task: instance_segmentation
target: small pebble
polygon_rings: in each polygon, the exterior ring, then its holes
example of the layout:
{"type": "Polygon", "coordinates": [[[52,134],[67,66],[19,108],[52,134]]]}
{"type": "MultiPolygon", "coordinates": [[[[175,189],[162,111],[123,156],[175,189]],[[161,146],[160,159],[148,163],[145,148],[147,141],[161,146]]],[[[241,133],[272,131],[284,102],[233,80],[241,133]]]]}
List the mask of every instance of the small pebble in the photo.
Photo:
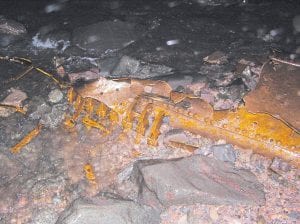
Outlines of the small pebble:
{"type": "Polygon", "coordinates": [[[275,172],[279,174],[282,174],[287,172],[291,170],[291,166],[286,162],[276,157],[273,160],[271,166],[270,164],[270,169],[275,172]]]}
{"type": "Polygon", "coordinates": [[[222,144],[220,145],[216,145],[212,146],[212,148],[213,156],[217,159],[226,162],[230,162],[234,163],[236,160],[236,154],[235,150],[234,150],[232,145],[228,144],[222,144]]]}
{"type": "Polygon", "coordinates": [[[49,101],[52,103],[57,103],[61,101],[63,97],[63,93],[59,90],[57,89],[55,89],[51,91],[48,96],[49,97],[49,101]]]}

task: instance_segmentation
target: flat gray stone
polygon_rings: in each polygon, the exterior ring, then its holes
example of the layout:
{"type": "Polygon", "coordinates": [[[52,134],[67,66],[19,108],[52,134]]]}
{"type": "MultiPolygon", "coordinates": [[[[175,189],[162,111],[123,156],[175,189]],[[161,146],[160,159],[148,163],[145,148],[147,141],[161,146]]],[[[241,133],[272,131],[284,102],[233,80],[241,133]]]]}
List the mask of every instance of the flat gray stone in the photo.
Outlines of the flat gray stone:
{"type": "Polygon", "coordinates": [[[230,144],[222,144],[220,145],[214,145],[210,148],[212,148],[213,156],[217,159],[226,162],[230,162],[234,163],[236,159],[236,153],[232,145],[230,144]]]}
{"type": "Polygon", "coordinates": [[[166,76],[172,74],[172,68],[162,65],[156,64],[152,64],[141,61],[128,56],[123,56],[120,60],[118,64],[116,66],[111,72],[110,77],[116,77],[121,78],[119,77],[133,78],[144,79],[157,77],[166,76]]]}
{"type": "Polygon", "coordinates": [[[57,224],[130,224],[156,224],[160,223],[159,213],[149,207],[142,206],[132,201],[121,200],[111,199],[102,199],[92,202],[85,201],[80,198],[73,203],[69,209],[65,211],[59,219],[58,218],[57,224]]]}
{"type": "Polygon", "coordinates": [[[254,174],[247,170],[243,169],[235,169],[231,164],[216,160],[212,158],[205,157],[198,155],[194,156],[175,160],[161,161],[152,160],[138,162],[137,167],[140,175],[138,181],[142,189],[141,190],[140,200],[147,204],[155,204],[153,197],[149,196],[149,192],[155,195],[160,204],[166,206],[201,203],[202,204],[231,204],[229,205],[244,204],[259,205],[265,203],[263,185],[259,183],[254,174]]]}
{"type": "Polygon", "coordinates": [[[135,31],[135,24],[119,21],[103,21],[105,22],[100,22],[90,25],[83,27],[76,28],[73,32],[73,44],[79,46],[79,47],[88,51],[95,51],[99,53],[104,53],[107,51],[113,51],[121,49],[127,46],[131,43],[135,41],[139,36],[139,32],[135,31]]]}

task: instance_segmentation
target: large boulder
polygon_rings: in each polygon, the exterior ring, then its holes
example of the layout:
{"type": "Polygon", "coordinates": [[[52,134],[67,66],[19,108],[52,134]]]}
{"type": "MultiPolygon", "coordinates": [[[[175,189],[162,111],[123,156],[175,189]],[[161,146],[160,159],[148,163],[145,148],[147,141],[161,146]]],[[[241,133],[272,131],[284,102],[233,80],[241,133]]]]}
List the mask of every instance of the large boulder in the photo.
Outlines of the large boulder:
{"type": "Polygon", "coordinates": [[[243,169],[236,169],[232,164],[203,156],[198,155],[175,160],[159,161],[152,160],[139,162],[136,166],[138,172],[135,172],[138,177],[137,179],[141,188],[139,192],[141,192],[140,199],[144,203],[153,205],[158,204],[165,206],[179,205],[200,203],[203,204],[220,204],[218,205],[228,204],[232,205],[243,204],[259,205],[265,202],[263,187],[258,181],[254,174],[247,170],[243,169]],[[153,202],[155,197],[159,203],[153,202]]]}
{"type": "Polygon", "coordinates": [[[113,51],[121,49],[125,47],[136,40],[139,36],[139,32],[135,28],[135,24],[119,21],[104,21],[93,24],[75,29],[73,33],[73,44],[78,46],[83,49],[89,51],[94,51],[98,53],[104,53],[108,51],[113,51]]]}

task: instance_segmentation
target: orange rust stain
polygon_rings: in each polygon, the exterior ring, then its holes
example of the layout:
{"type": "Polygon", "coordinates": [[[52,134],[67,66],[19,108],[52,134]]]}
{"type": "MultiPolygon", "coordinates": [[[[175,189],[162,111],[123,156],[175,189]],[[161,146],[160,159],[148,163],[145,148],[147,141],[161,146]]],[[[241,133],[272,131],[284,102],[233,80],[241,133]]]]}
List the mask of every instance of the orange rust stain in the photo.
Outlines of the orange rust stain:
{"type": "Polygon", "coordinates": [[[300,68],[295,68],[295,70],[288,70],[286,66],[283,66],[275,71],[271,70],[270,66],[266,66],[262,74],[259,82],[255,90],[246,95],[244,99],[247,110],[254,113],[266,113],[271,114],[282,119],[288,123],[300,132],[300,117],[299,113],[300,109],[300,88],[300,68]]]}
{"type": "Polygon", "coordinates": [[[109,134],[109,132],[105,127],[105,126],[94,120],[90,118],[87,115],[83,117],[82,122],[87,128],[92,128],[90,127],[96,128],[102,131],[106,134],[109,134]]]}
{"type": "Polygon", "coordinates": [[[91,183],[95,183],[96,178],[93,167],[92,165],[88,163],[89,164],[84,165],[84,169],[83,167],[84,170],[86,179],[91,183]]]}
{"type": "Polygon", "coordinates": [[[40,123],[39,125],[25,136],[20,142],[10,149],[11,153],[15,153],[13,154],[19,153],[22,148],[31,142],[33,138],[34,138],[40,133],[42,126],[40,123]]]}
{"type": "MultiPolygon", "coordinates": [[[[160,134],[159,130],[164,117],[169,117],[169,125],[175,128],[179,128],[215,139],[224,139],[233,144],[246,148],[252,149],[256,152],[271,157],[278,156],[300,167],[300,134],[281,120],[265,113],[250,113],[244,108],[240,108],[235,111],[214,111],[210,105],[200,99],[186,95],[180,96],[180,93],[172,94],[173,100],[163,95],[150,94],[145,92],[141,94],[137,91],[141,95],[135,95],[131,93],[130,97],[125,100],[110,102],[112,106],[106,105],[108,109],[102,115],[109,113],[109,117],[112,123],[120,123],[125,131],[134,128],[133,123],[138,122],[135,129],[137,145],[146,132],[149,127],[149,134],[146,138],[149,145],[157,146],[157,141],[160,134]],[[187,101],[190,105],[188,108],[184,108],[175,102],[187,101]],[[148,117],[153,114],[154,118],[150,125],[148,117]]],[[[85,108],[81,109],[81,103],[85,98],[78,94],[74,104],[76,113],[81,110],[82,112],[88,113],[85,108]]],[[[102,94],[100,98],[98,94],[95,98],[90,94],[89,97],[94,99],[93,104],[96,102],[101,106],[101,98],[108,99],[106,95],[102,94]]],[[[194,147],[185,146],[180,143],[171,143],[193,152],[194,147]]],[[[151,85],[146,81],[147,86],[151,85]]],[[[117,94],[121,94],[120,89],[117,94]]]]}

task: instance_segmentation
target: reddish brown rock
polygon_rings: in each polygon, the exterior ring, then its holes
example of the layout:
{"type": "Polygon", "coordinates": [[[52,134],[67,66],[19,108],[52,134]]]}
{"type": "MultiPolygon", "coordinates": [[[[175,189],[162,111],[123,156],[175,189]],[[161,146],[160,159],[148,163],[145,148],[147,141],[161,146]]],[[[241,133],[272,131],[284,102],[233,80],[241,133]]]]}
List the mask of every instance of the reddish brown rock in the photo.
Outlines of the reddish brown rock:
{"type": "Polygon", "coordinates": [[[275,71],[268,64],[265,68],[262,74],[259,82],[255,90],[251,92],[244,98],[246,105],[248,111],[256,113],[257,112],[267,113],[280,118],[287,122],[298,130],[300,130],[300,116],[298,116],[300,109],[300,88],[299,90],[300,82],[300,68],[296,68],[295,70],[289,70],[287,66],[283,66],[275,71]]]}

